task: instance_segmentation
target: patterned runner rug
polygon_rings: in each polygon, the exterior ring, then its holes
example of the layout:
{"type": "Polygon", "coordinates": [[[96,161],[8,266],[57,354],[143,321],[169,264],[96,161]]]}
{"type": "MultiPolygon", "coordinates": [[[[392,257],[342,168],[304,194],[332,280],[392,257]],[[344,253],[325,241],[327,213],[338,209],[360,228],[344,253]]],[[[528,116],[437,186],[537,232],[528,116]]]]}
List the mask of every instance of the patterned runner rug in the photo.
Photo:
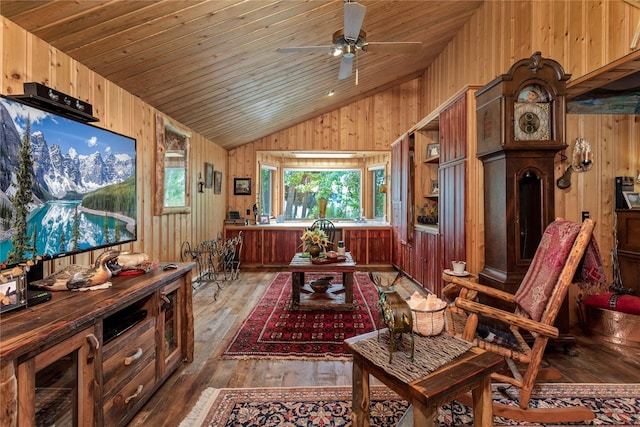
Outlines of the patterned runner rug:
{"type": "MultiPolygon", "coordinates": [[[[351,387],[302,387],[298,388],[228,389],[206,389],[190,413],[179,427],[223,426],[246,427],[259,426],[263,427],[278,426],[351,426],[351,387]]],[[[534,392],[532,407],[553,407],[583,405],[596,412],[596,419],[585,423],[545,424],[546,427],[563,426],[591,426],[595,425],[618,426],[640,425],[640,384],[541,384],[534,392]]],[[[371,425],[381,427],[394,426],[408,407],[407,402],[401,399],[393,392],[383,386],[371,386],[371,425]]],[[[450,427],[473,426],[473,420],[470,408],[453,401],[438,410],[438,425],[450,427]]],[[[515,421],[494,417],[494,426],[541,426],[537,424],[515,421]]],[[[510,401],[496,391],[493,398],[506,403],[510,401]]]]}
{"type": "MultiPolygon", "coordinates": [[[[357,307],[353,310],[338,311],[330,310],[289,310],[292,292],[291,273],[279,273],[266,290],[263,296],[236,332],[222,354],[221,358],[275,358],[298,359],[323,358],[346,359],[351,357],[343,351],[343,339],[376,330],[378,319],[378,297],[376,288],[366,273],[355,272],[354,277],[354,303],[357,307]]],[[[309,282],[323,276],[333,276],[331,292],[340,288],[342,277],[340,273],[305,274],[305,282],[309,282]]]]}

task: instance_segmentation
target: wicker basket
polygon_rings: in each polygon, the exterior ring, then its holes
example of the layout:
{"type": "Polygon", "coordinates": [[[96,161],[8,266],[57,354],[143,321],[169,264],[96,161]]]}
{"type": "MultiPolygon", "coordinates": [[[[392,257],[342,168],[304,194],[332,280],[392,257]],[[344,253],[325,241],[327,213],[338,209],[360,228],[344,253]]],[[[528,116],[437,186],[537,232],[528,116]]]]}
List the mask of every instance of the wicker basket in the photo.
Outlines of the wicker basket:
{"type": "Polygon", "coordinates": [[[443,331],[445,323],[445,312],[446,306],[442,308],[434,310],[421,310],[411,309],[413,317],[413,332],[423,336],[434,336],[439,334],[443,331]]]}

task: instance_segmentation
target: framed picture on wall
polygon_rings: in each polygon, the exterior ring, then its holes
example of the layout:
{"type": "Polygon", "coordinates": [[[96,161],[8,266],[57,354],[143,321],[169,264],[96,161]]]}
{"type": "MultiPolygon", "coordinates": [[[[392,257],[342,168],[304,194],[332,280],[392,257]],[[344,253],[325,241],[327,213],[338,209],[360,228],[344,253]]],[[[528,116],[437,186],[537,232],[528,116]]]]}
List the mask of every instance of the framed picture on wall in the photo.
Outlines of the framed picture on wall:
{"type": "Polygon", "coordinates": [[[428,159],[432,158],[439,157],[440,153],[440,149],[439,144],[435,143],[433,144],[428,144],[426,148],[426,158],[428,159]]]}
{"type": "Polygon", "coordinates": [[[439,184],[438,180],[432,180],[431,183],[431,194],[439,194],[439,184]]]}
{"type": "Polygon", "coordinates": [[[623,191],[623,194],[629,208],[630,209],[640,209],[640,193],[634,192],[629,192],[623,191]]]}
{"type": "Polygon", "coordinates": [[[208,188],[212,188],[213,186],[214,174],[214,165],[210,163],[205,163],[205,187],[208,188]]]}
{"type": "Polygon", "coordinates": [[[250,195],[251,193],[251,178],[234,178],[234,195],[250,195]]]}
{"type": "Polygon", "coordinates": [[[214,171],[214,194],[221,194],[222,180],[222,172],[220,171],[214,171]]]}

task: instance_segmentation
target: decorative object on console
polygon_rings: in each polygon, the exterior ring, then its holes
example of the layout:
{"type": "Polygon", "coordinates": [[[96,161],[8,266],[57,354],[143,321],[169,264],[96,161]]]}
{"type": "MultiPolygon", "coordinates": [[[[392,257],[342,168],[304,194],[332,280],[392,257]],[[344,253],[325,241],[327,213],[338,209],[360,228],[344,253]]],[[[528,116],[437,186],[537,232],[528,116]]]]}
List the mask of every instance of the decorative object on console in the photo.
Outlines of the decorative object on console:
{"type": "Polygon", "coordinates": [[[52,291],[73,290],[101,285],[108,281],[112,276],[111,270],[106,266],[116,260],[121,252],[114,250],[110,250],[104,252],[98,256],[93,266],[75,265],[68,266],[63,269],[52,274],[46,278],[30,283],[30,285],[52,291]]]}
{"type": "Polygon", "coordinates": [[[153,269],[154,265],[147,254],[143,253],[138,253],[120,252],[115,263],[108,263],[107,266],[111,271],[113,276],[129,274],[144,273],[148,273],[153,269]]]}
{"type": "Polygon", "coordinates": [[[623,192],[623,194],[629,209],[639,209],[640,207],[640,193],[634,192],[623,192]]]}
{"type": "Polygon", "coordinates": [[[629,176],[616,176],[615,179],[615,189],[616,205],[616,209],[628,209],[628,205],[623,193],[630,191],[634,191],[634,186],[633,177],[629,176]]]}
{"type": "Polygon", "coordinates": [[[92,105],[36,82],[25,82],[23,85],[24,95],[10,95],[8,98],[17,100],[27,105],[56,114],[60,114],[84,123],[100,121],[99,119],[92,116],[92,105]]]}
{"type": "Polygon", "coordinates": [[[0,272],[0,313],[1,313],[25,306],[27,303],[27,298],[25,288],[25,274],[23,269],[19,267],[16,267],[12,269],[0,272]]]}

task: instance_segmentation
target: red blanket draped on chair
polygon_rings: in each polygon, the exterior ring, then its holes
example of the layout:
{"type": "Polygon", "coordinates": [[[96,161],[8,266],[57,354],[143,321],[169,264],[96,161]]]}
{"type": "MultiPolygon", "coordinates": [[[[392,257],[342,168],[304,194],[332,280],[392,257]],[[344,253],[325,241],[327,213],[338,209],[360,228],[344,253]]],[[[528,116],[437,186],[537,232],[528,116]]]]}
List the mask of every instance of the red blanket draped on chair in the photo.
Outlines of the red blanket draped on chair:
{"type": "MultiPolygon", "coordinates": [[[[515,295],[516,301],[532,320],[540,321],[550,296],[564,266],[581,227],[579,223],[561,220],[556,220],[547,227],[530,266],[520,286],[515,295]]],[[[597,244],[592,236],[581,263],[576,272],[573,282],[584,288],[591,287],[598,289],[606,286],[606,280],[597,244]]]]}

